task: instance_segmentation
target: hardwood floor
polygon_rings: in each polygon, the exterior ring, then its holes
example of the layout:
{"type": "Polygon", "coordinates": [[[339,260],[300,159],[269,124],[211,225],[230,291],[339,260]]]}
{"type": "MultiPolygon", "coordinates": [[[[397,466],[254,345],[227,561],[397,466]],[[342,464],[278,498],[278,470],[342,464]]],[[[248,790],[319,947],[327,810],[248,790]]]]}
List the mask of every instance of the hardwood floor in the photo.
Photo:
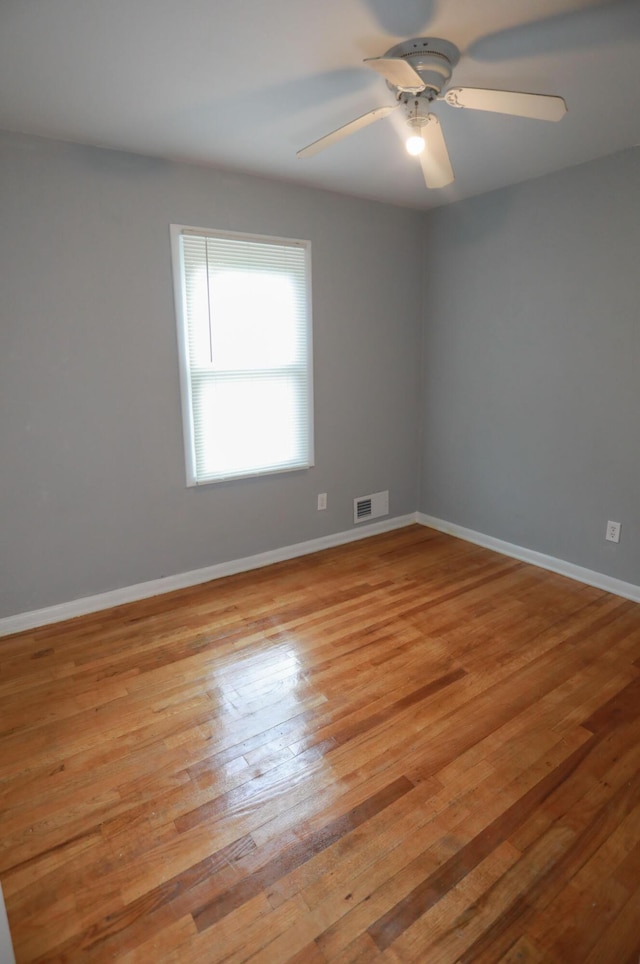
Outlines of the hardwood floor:
{"type": "Polygon", "coordinates": [[[237,962],[460,962],[637,964],[640,947],[640,606],[424,528],[413,527],[251,573],[0,640],[0,876],[18,961],[237,962]]]}

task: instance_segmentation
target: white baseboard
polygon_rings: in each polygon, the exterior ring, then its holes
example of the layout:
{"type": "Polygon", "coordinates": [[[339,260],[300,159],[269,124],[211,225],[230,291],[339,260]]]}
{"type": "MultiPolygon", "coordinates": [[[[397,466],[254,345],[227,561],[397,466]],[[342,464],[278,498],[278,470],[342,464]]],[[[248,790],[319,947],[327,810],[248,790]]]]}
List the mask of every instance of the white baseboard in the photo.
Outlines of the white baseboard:
{"type": "Polygon", "coordinates": [[[162,594],[236,574],[352,542],[407,526],[416,522],[415,513],[368,524],[360,524],[358,528],[337,533],[247,557],[86,597],[29,612],[21,613],[0,619],[0,637],[20,632],[162,594]]]}
{"type": "Polygon", "coordinates": [[[625,582],[606,575],[536,551],[522,547],[422,513],[416,513],[416,520],[419,524],[445,533],[550,571],[566,576],[580,582],[640,603],[640,586],[625,582]]]}
{"type": "Polygon", "coordinates": [[[21,613],[0,619],[0,637],[28,630],[188,587],[349,543],[417,523],[584,583],[640,603],[640,587],[541,553],[475,531],[419,512],[393,518],[255,555],[78,599],[29,612],[21,613]]]}
{"type": "Polygon", "coordinates": [[[0,964],[15,964],[15,960],[7,916],[1,886],[0,887],[0,964]]]}

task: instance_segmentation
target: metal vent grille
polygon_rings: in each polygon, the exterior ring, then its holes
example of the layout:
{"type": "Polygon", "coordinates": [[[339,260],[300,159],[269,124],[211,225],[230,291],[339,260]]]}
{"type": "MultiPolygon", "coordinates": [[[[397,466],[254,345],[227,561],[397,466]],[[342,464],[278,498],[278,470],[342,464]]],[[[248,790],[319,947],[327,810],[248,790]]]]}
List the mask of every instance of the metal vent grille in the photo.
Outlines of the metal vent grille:
{"type": "Polygon", "coordinates": [[[387,515],[389,511],[389,491],[384,491],[360,497],[354,499],[354,523],[362,522],[374,518],[387,515]]]}

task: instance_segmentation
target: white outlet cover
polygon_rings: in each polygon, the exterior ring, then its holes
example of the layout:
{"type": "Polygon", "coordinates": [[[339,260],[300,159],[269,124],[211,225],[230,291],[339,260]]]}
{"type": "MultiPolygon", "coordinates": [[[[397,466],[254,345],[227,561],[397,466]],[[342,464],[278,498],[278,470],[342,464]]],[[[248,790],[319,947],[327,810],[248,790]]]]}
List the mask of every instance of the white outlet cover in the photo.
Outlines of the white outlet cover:
{"type": "Polygon", "coordinates": [[[621,523],[613,521],[607,521],[606,540],[616,543],[619,543],[620,539],[620,535],[621,523]]]}

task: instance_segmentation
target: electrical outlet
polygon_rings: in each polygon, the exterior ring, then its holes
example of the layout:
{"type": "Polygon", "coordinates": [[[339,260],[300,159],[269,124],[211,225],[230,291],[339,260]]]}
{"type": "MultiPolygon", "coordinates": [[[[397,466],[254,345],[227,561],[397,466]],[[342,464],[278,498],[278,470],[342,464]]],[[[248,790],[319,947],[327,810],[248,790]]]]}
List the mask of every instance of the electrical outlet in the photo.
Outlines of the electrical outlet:
{"type": "Polygon", "coordinates": [[[606,540],[616,543],[619,543],[620,539],[620,535],[621,523],[613,521],[607,521],[606,540]]]}
{"type": "Polygon", "coordinates": [[[325,510],[327,507],[327,493],[322,493],[318,494],[317,501],[317,507],[318,511],[325,510]]]}

